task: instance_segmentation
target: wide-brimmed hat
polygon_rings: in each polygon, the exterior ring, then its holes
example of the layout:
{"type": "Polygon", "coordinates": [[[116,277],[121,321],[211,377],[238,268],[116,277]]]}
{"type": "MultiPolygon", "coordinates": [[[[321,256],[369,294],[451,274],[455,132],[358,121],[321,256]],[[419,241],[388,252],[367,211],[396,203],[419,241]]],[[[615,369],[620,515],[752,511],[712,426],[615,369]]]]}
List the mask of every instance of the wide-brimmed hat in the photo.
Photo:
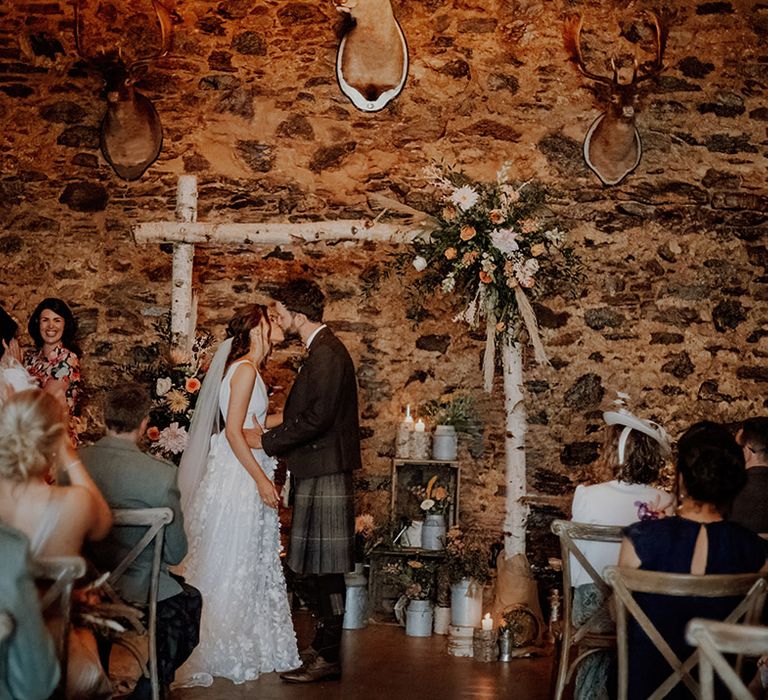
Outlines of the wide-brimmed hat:
{"type": "Polygon", "coordinates": [[[618,446],[618,457],[620,465],[624,463],[624,454],[627,440],[631,431],[636,430],[654,439],[660,445],[662,456],[667,457],[671,454],[671,442],[669,436],[663,427],[653,421],[639,418],[626,409],[622,408],[616,411],[607,411],[603,413],[603,418],[608,425],[617,425],[624,426],[624,430],[620,434],[618,446]]]}

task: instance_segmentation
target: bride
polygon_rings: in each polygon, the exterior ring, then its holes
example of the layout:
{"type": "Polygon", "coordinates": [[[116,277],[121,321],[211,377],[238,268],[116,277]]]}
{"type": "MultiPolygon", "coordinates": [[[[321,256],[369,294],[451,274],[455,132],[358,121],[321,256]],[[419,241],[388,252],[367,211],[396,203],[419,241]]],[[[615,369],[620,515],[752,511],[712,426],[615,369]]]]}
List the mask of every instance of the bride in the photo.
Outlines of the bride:
{"type": "Polygon", "coordinates": [[[260,449],[249,449],[243,429],[265,424],[268,405],[267,389],[259,373],[269,355],[272,342],[282,341],[282,329],[271,322],[266,306],[254,305],[237,314],[228,327],[228,338],[219,346],[201,390],[178,475],[190,551],[178,571],[203,594],[200,642],[186,663],[176,673],[176,686],[210,685],[215,677],[223,677],[237,683],[253,680],[265,672],[290,670],[300,665],[280,557],[278,494],[272,480],[276,462],[260,449]],[[224,420],[224,430],[216,432],[220,413],[224,420]]]}

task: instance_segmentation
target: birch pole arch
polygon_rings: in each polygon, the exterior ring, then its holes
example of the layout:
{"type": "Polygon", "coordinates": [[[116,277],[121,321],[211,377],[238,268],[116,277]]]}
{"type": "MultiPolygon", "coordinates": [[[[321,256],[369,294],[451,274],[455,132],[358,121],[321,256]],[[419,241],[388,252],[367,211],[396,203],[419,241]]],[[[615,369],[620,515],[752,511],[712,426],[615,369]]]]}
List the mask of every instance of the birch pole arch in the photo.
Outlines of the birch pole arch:
{"type": "MultiPolygon", "coordinates": [[[[425,240],[424,223],[407,225],[373,222],[346,219],[298,223],[275,222],[257,223],[206,223],[197,221],[197,184],[195,176],[181,175],[177,184],[176,221],[139,223],[131,230],[136,244],[173,244],[173,257],[171,299],[171,345],[176,349],[189,354],[195,333],[196,315],[192,283],[195,245],[204,244],[225,246],[246,244],[262,247],[287,246],[306,243],[347,241],[410,244],[419,252],[426,252],[425,241],[439,241],[432,260],[424,260],[425,266],[433,262],[435,257],[447,260],[446,251],[459,240],[471,241],[478,232],[469,237],[465,226],[456,230],[456,242],[450,236],[441,242],[433,230],[425,240]]],[[[497,333],[501,336],[505,421],[505,477],[506,491],[504,528],[506,558],[525,553],[527,519],[525,442],[527,423],[523,386],[523,344],[518,335],[502,331],[507,315],[503,305],[499,314],[498,299],[486,293],[482,299],[478,293],[458,318],[475,324],[479,315],[485,316],[487,331],[484,371],[486,391],[491,391],[495,371],[496,339],[497,333]]],[[[548,363],[538,332],[534,313],[523,290],[524,284],[512,288],[514,312],[517,324],[525,326],[538,362],[548,363]]],[[[529,257],[511,272],[525,282],[534,278],[538,270],[529,257]]],[[[563,236],[555,229],[540,229],[538,238],[549,239],[558,250],[563,236]]],[[[514,237],[503,229],[496,242],[505,251],[515,247],[514,237]]],[[[403,212],[406,207],[392,207],[403,212]]]]}
{"type": "Polygon", "coordinates": [[[253,245],[259,247],[287,246],[305,243],[351,241],[355,242],[410,243],[417,233],[393,224],[348,219],[294,223],[280,222],[246,223],[209,223],[197,221],[197,181],[194,175],[181,175],[177,187],[176,220],[165,222],[159,221],[136,224],[131,230],[136,244],[173,244],[173,256],[171,296],[171,345],[175,348],[187,353],[194,338],[196,319],[192,280],[193,276],[195,244],[230,245],[253,245]]]}

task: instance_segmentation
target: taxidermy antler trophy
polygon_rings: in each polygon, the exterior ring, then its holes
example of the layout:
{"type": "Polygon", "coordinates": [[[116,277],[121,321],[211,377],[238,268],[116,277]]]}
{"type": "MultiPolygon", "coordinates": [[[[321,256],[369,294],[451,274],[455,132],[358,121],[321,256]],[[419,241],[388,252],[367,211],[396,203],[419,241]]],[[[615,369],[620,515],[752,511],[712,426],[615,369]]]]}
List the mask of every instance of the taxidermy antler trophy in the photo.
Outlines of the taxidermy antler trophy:
{"type": "Polygon", "coordinates": [[[102,74],[106,84],[107,109],[101,124],[100,144],[102,153],[118,176],[126,180],[137,180],[157,158],[162,146],[162,125],[156,109],[148,98],[136,90],[135,84],[154,61],[166,55],[170,47],[172,31],[171,13],[159,0],[151,0],[160,28],[160,48],[153,56],[128,62],[124,61],[121,48],[107,52],[102,52],[91,58],[85,56],[81,45],[79,0],[75,0],[75,39],[78,55],[102,74]]]}
{"type": "Polygon", "coordinates": [[[343,35],[338,48],[336,68],[337,78],[342,91],[359,110],[373,112],[381,110],[402,91],[406,81],[408,69],[408,51],[405,36],[394,15],[390,0],[342,0],[336,6],[336,10],[349,16],[349,28],[343,35]]]}
{"type": "Polygon", "coordinates": [[[651,78],[656,78],[663,69],[663,60],[668,32],[667,22],[656,13],[650,13],[655,30],[655,57],[649,67],[638,71],[638,62],[635,58],[631,80],[627,83],[620,82],[615,60],[611,59],[612,77],[597,74],[586,68],[581,48],[581,33],[583,18],[579,15],[569,18],[566,22],[564,32],[564,44],[569,58],[586,78],[609,87],[610,100],[606,108],[591,125],[584,140],[583,151],[586,162],[605,185],[617,185],[638,166],[642,155],[641,139],[635,124],[637,94],[641,83],[651,78]]]}

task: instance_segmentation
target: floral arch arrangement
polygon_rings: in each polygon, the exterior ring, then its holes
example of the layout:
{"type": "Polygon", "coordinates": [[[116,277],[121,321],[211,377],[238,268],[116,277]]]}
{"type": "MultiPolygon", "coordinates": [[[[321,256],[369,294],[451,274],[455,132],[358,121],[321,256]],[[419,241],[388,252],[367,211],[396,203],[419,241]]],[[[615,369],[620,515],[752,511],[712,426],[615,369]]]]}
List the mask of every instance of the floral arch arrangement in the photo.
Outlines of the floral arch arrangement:
{"type": "Polygon", "coordinates": [[[440,194],[439,211],[432,219],[430,229],[413,241],[413,265],[421,274],[416,285],[423,291],[439,290],[457,295],[463,308],[456,318],[474,326],[485,320],[487,332],[486,356],[484,366],[486,390],[490,391],[495,365],[495,342],[497,334],[518,342],[526,332],[539,362],[548,362],[530,300],[553,292],[577,280],[580,275],[580,261],[573,248],[567,244],[565,232],[546,208],[547,192],[540,183],[533,181],[514,183],[510,178],[510,166],[507,162],[498,172],[494,183],[476,182],[463,173],[438,164],[427,169],[427,179],[440,194]]]}

